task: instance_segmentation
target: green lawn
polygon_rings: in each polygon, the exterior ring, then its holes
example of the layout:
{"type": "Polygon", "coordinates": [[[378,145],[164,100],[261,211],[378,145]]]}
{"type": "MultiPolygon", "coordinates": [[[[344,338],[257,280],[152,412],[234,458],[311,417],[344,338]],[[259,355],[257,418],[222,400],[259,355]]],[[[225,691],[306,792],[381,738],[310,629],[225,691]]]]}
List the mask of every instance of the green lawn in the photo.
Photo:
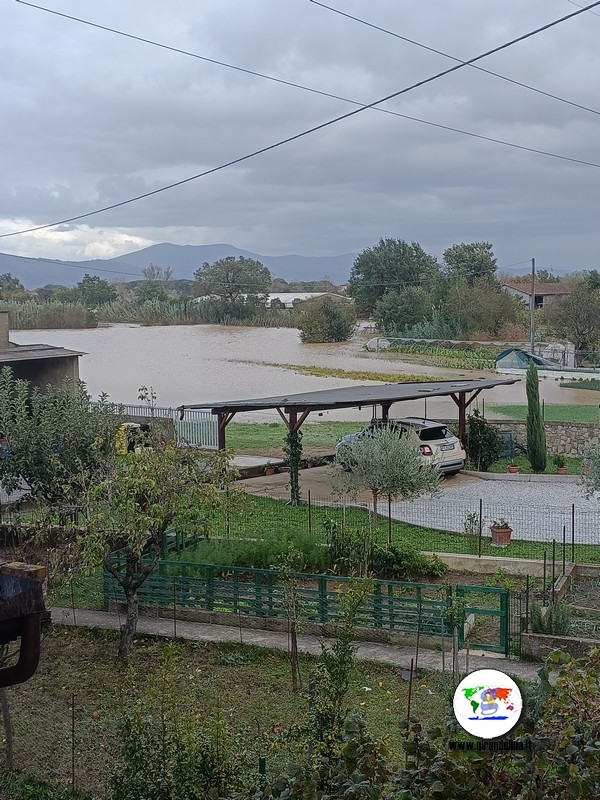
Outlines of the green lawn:
{"type": "MultiPolygon", "coordinates": [[[[283,446],[287,430],[286,426],[281,422],[255,424],[232,423],[227,426],[226,433],[227,446],[236,453],[243,454],[261,454],[274,455],[275,450],[283,453],[283,446]]],[[[337,441],[342,436],[348,433],[360,430],[365,426],[366,422],[329,422],[307,423],[302,426],[302,443],[304,451],[308,452],[314,447],[327,447],[333,452],[337,441]]]]}
{"type": "MultiPolygon", "coordinates": [[[[545,404],[544,411],[545,419],[549,421],[568,422],[594,423],[600,424],[600,410],[598,405],[553,405],[545,404]]],[[[507,419],[520,420],[525,420],[527,415],[527,405],[503,405],[487,406],[486,403],[486,408],[498,415],[501,415],[507,419]]]]}
{"type": "MultiPolygon", "coordinates": [[[[91,792],[102,791],[118,757],[118,727],[123,709],[121,686],[126,672],[115,660],[118,638],[116,633],[57,627],[44,641],[41,662],[35,676],[23,687],[8,688],[7,693],[12,712],[15,769],[65,787],[71,779],[71,701],[75,694],[75,772],[78,787],[91,792]]],[[[204,721],[217,714],[232,730],[242,736],[244,747],[258,766],[258,754],[267,755],[267,773],[272,776],[284,768],[290,756],[285,748],[272,748],[270,733],[276,723],[286,729],[302,720],[307,708],[306,696],[292,693],[289,663],[286,653],[251,646],[177,641],[175,658],[174,673],[183,703],[191,704],[204,721]]],[[[389,736],[393,762],[400,763],[400,722],[406,713],[408,683],[397,678],[395,666],[361,662],[356,665],[349,688],[348,705],[363,715],[375,737],[389,736]]],[[[428,724],[442,724],[451,698],[450,679],[436,673],[423,673],[413,687],[411,710],[428,724]]],[[[159,664],[168,642],[158,639],[139,637],[130,675],[133,682],[141,687],[146,676],[159,664]]],[[[315,658],[300,655],[301,673],[305,687],[315,658]]],[[[0,792],[3,798],[23,796],[2,791],[9,784],[0,771],[0,792]]]]}

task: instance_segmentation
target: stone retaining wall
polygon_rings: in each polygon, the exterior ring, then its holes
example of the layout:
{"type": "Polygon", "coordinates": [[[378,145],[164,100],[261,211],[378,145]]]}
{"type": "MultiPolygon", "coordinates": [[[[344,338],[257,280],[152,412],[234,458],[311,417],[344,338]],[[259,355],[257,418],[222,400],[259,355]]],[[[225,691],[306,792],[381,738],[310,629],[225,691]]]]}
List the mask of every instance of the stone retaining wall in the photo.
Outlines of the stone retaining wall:
{"type": "MultiPolygon", "coordinates": [[[[572,456],[583,456],[586,444],[600,444],[600,425],[589,423],[580,423],[545,421],[545,427],[548,452],[552,454],[560,453],[572,456]]],[[[512,433],[515,442],[526,445],[526,421],[515,421],[487,420],[500,431],[512,433]]]]}

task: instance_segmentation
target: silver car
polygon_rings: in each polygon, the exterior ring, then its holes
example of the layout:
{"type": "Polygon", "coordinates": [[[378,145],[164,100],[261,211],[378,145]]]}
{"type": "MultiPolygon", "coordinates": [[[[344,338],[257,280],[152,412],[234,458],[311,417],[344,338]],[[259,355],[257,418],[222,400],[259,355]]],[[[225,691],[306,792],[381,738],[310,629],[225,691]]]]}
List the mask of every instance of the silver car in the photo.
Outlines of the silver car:
{"type": "Polygon", "coordinates": [[[372,421],[368,427],[355,433],[348,434],[340,438],[336,446],[336,458],[345,470],[352,471],[352,445],[364,437],[372,435],[375,430],[384,426],[398,431],[399,437],[410,431],[416,435],[420,443],[419,448],[424,460],[435,463],[441,472],[447,475],[454,475],[464,468],[466,459],[466,453],[460,440],[441,422],[422,418],[410,417],[409,418],[372,421]]]}

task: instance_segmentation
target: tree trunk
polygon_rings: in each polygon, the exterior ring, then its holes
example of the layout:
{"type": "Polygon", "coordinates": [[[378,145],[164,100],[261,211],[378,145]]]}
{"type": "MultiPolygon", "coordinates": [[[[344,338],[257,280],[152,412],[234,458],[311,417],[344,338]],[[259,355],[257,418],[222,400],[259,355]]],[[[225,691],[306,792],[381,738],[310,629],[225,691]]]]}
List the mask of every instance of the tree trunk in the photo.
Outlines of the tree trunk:
{"type": "Polygon", "coordinates": [[[377,510],[378,492],[374,490],[372,491],[373,503],[373,513],[376,518],[377,515],[377,510]]]}
{"type": "Polygon", "coordinates": [[[134,647],[134,640],[137,628],[138,618],[138,600],[136,591],[130,588],[124,588],[126,599],[126,619],[125,623],[121,628],[121,636],[118,654],[119,659],[128,660],[133,653],[134,647]]]}
{"type": "Polygon", "coordinates": [[[5,752],[6,766],[11,772],[14,768],[13,749],[13,730],[7,693],[5,687],[0,690],[0,708],[2,715],[5,743],[5,752]]]}

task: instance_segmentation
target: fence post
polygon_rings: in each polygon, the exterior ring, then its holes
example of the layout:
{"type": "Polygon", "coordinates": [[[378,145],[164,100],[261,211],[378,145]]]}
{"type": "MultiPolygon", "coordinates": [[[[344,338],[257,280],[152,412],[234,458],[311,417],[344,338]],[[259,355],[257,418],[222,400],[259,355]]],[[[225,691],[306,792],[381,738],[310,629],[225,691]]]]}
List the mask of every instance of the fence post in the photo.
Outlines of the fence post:
{"type": "Polygon", "coordinates": [[[382,607],[381,586],[377,581],[374,586],[373,601],[373,609],[374,623],[376,628],[382,627],[382,607]]]}
{"type": "Polygon", "coordinates": [[[553,539],[552,545],[552,587],[551,591],[552,601],[553,603],[555,599],[555,570],[556,548],[556,541],[557,540],[553,539]]]}
{"type": "Polygon", "coordinates": [[[229,485],[226,488],[226,506],[225,511],[226,535],[229,539],[230,533],[230,517],[229,513],[230,509],[229,498],[229,485]]]}
{"type": "Polygon", "coordinates": [[[566,568],[566,525],[563,525],[563,533],[562,556],[562,573],[564,577],[566,568]]]}
{"type": "Polygon", "coordinates": [[[206,567],[205,577],[206,585],[206,609],[209,611],[213,611],[214,605],[214,569],[212,565],[206,567]]]}
{"type": "Polygon", "coordinates": [[[575,505],[573,502],[572,506],[571,521],[571,559],[572,563],[575,563],[575,505]]]}
{"type": "Polygon", "coordinates": [[[323,624],[327,622],[328,612],[327,583],[327,578],[321,575],[318,579],[319,603],[319,614],[320,622],[323,624]]]}
{"type": "Polygon", "coordinates": [[[71,784],[72,792],[75,793],[76,785],[75,762],[75,749],[76,727],[76,718],[75,705],[76,695],[72,692],[71,719],[71,784]]]}
{"type": "Polygon", "coordinates": [[[478,557],[481,557],[482,553],[482,540],[483,518],[483,501],[480,497],[479,506],[479,524],[478,547],[478,557]]]}
{"type": "Polygon", "coordinates": [[[177,576],[174,576],[173,579],[173,638],[177,638],[177,592],[176,588],[177,576]]]}
{"type": "Polygon", "coordinates": [[[309,488],[308,493],[308,518],[309,534],[312,534],[312,515],[311,496],[311,492],[309,488]]]}
{"type": "Polygon", "coordinates": [[[529,628],[529,604],[530,582],[530,577],[528,573],[526,576],[526,598],[525,615],[526,619],[525,620],[525,632],[528,632],[529,628]]]}
{"type": "Polygon", "coordinates": [[[543,565],[543,606],[546,607],[546,589],[547,567],[547,552],[545,548],[544,552],[543,565]]]}

